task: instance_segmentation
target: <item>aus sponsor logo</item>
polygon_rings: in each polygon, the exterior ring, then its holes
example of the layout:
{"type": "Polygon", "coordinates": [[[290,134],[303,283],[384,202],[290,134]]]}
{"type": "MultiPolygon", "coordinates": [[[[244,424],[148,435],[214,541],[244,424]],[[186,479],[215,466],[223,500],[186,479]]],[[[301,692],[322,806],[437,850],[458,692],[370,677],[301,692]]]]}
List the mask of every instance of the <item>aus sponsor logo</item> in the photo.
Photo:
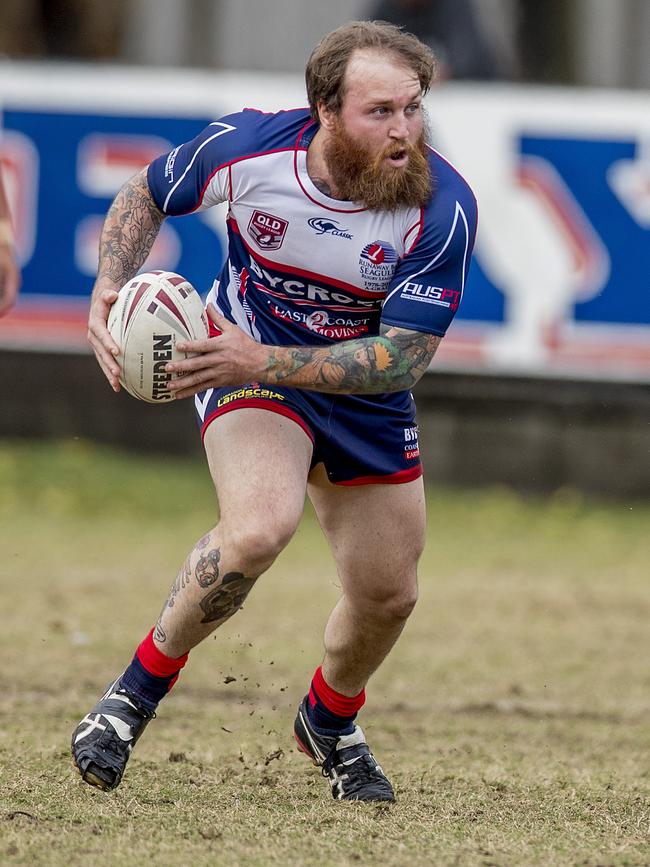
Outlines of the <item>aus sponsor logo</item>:
{"type": "Polygon", "coordinates": [[[279,249],[284,239],[288,226],[288,221],[273,215],[255,209],[248,225],[248,232],[258,246],[263,249],[272,250],[279,249]]]}
{"type": "Polygon", "coordinates": [[[270,310],[275,317],[287,321],[294,322],[300,326],[321,336],[333,339],[345,339],[358,336],[367,333],[369,328],[369,319],[363,318],[333,317],[325,311],[315,311],[308,313],[297,310],[284,309],[269,301],[270,310]]]}
{"type": "Polygon", "coordinates": [[[359,270],[366,290],[372,292],[386,292],[396,267],[398,258],[396,250],[387,242],[379,240],[365,246],[361,252],[359,262],[359,270]]]}
{"type": "Polygon", "coordinates": [[[345,229],[341,228],[337,221],[320,218],[310,218],[308,221],[308,225],[319,235],[328,234],[350,240],[355,237],[345,229]]]}
{"type": "Polygon", "coordinates": [[[400,296],[405,300],[416,301],[445,307],[455,311],[459,306],[461,291],[436,286],[432,286],[411,282],[406,282],[402,288],[400,296]]]}

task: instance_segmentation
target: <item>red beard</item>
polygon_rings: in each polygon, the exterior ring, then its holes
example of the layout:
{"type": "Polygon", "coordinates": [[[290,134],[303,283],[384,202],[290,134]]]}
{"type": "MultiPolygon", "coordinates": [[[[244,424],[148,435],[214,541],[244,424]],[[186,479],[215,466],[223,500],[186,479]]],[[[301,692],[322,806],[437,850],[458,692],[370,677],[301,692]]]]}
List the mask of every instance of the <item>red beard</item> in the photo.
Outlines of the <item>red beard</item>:
{"type": "Polygon", "coordinates": [[[393,211],[401,207],[423,207],[431,197],[433,186],[427,155],[424,132],[414,146],[407,142],[391,144],[376,156],[350,136],[339,121],[325,145],[324,154],[329,173],[338,194],[342,199],[360,203],[370,210],[393,211]],[[409,159],[405,166],[391,166],[385,158],[407,152],[409,159]]]}

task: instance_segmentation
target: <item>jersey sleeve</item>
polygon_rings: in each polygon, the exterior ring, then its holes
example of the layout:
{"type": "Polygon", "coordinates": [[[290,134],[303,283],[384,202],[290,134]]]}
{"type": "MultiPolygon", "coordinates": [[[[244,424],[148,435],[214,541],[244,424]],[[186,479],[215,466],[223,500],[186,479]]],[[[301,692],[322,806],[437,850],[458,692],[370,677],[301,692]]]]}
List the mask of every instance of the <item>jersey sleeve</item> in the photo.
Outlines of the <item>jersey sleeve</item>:
{"type": "Polygon", "coordinates": [[[412,248],[400,261],[393,276],[382,310],[382,324],[444,336],[461,302],[475,239],[477,224],[477,206],[473,195],[467,187],[463,195],[447,197],[445,202],[437,202],[423,212],[421,233],[412,248]]]}
{"type": "Polygon", "coordinates": [[[232,161],[245,154],[250,147],[251,131],[247,123],[241,121],[241,114],[226,117],[209,125],[194,139],[153,160],[148,167],[147,178],[151,193],[156,203],[163,213],[172,216],[185,214],[207,208],[229,199],[229,167],[232,161]]]}

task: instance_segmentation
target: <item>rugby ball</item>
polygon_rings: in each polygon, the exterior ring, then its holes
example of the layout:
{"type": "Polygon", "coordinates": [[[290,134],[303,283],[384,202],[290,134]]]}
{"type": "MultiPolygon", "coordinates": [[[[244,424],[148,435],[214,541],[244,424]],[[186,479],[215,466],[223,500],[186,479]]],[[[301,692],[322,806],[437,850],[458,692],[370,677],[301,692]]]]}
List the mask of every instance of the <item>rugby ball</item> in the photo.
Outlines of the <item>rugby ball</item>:
{"type": "Polygon", "coordinates": [[[207,338],[209,334],[207,318],[200,297],[194,288],[184,277],[169,271],[153,271],[139,274],[122,287],[110,311],[107,325],[111,336],[120,348],[118,359],[121,369],[120,383],[132,397],[154,404],[174,400],[174,395],[166,389],[167,382],[179,375],[167,373],[164,368],[168,362],[183,360],[191,355],[176,350],[177,342],[207,338]]]}

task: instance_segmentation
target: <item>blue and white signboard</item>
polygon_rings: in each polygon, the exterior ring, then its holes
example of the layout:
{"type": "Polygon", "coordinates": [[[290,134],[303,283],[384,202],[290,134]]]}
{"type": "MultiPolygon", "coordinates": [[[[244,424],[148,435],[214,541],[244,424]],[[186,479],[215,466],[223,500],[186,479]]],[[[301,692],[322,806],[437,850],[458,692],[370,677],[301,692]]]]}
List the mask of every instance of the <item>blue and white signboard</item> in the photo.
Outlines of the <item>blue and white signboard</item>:
{"type": "MultiPolygon", "coordinates": [[[[460,310],[434,365],[458,370],[650,381],[650,95],[448,83],[427,98],[433,144],[470,180],[479,200],[479,231],[475,255],[460,310]]],[[[0,322],[0,345],[23,349],[51,348],[74,352],[85,346],[85,317],[97,263],[98,240],[104,216],[119,186],[155,156],[192,137],[214,118],[249,105],[268,110],[305,104],[302,82],[296,77],[93,69],[0,64],[0,108],[3,112],[0,158],[12,208],[24,285],[18,307],[0,322]]],[[[165,222],[145,267],[162,267],[182,273],[203,293],[208,289],[224,255],[223,212],[211,211],[165,222]]]]}

